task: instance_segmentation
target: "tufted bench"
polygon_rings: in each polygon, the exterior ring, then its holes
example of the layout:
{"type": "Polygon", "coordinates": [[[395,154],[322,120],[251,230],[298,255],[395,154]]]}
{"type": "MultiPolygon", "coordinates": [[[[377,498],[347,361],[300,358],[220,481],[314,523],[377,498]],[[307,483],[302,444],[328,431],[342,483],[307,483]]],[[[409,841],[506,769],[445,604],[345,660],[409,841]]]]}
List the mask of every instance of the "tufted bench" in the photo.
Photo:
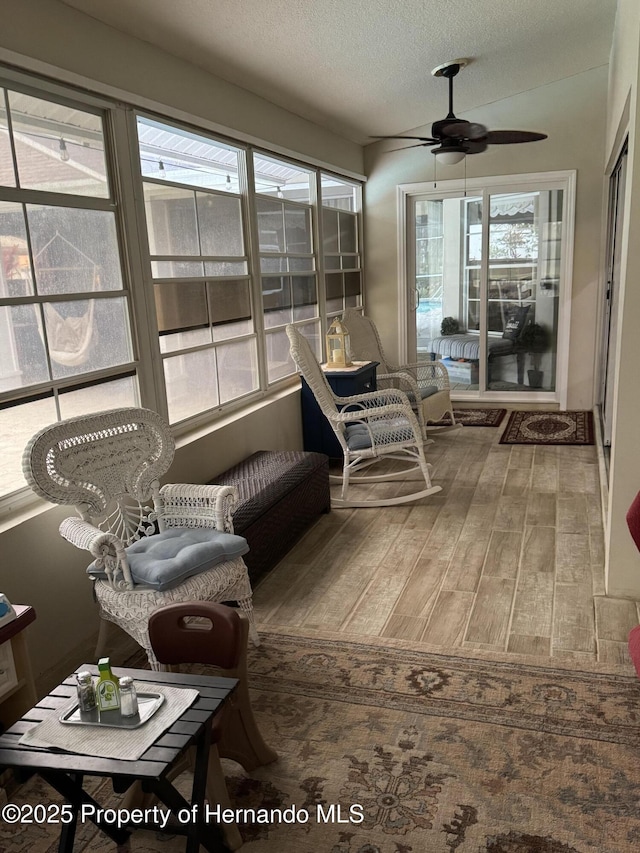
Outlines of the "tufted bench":
{"type": "Polygon", "coordinates": [[[325,454],[299,451],[258,451],[237,465],[216,476],[210,483],[236,486],[239,493],[239,502],[233,517],[234,532],[246,538],[250,549],[244,557],[252,583],[277,564],[319,514],[330,511],[330,500],[328,458],[325,454]]]}

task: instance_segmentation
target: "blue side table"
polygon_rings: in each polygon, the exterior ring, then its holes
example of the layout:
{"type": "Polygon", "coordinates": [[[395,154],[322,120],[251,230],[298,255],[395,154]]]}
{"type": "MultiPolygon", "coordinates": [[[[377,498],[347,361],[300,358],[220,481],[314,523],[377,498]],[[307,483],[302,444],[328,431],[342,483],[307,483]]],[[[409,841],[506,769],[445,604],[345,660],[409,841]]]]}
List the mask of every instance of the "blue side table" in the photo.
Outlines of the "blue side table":
{"type": "MultiPolygon", "coordinates": [[[[301,396],[304,449],[325,454],[331,458],[342,458],[342,450],[333,430],[321,411],[310,388],[303,377],[302,380],[301,396]]],[[[370,392],[377,390],[376,379],[376,369],[379,363],[374,361],[358,364],[344,370],[326,369],[324,371],[330,386],[336,395],[345,397],[370,392]]]]}

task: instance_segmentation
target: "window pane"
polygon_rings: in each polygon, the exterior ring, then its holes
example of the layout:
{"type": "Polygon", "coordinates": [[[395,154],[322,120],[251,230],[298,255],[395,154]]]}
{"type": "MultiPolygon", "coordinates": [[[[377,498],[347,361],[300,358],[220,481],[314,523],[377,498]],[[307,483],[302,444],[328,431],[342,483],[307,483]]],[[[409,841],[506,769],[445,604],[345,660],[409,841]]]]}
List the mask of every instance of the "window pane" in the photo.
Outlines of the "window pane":
{"type": "Polygon", "coordinates": [[[311,198],[311,187],[315,180],[314,173],[310,170],[306,170],[295,164],[260,154],[254,153],[254,179],[256,192],[276,197],[309,203],[311,198]]]}
{"type": "Polygon", "coordinates": [[[43,305],[47,335],[48,348],[52,364],[53,378],[60,378],[128,363],[132,360],[132,350],[129,335],[129,316],[125,298],[99,299],[47,303],[43,305]]]}
{"type": "Polygon", "coordinates": [[[324,260],[326,270],[339,270],[341,267],[341,259],[339,255],[327,255],[324,260]]]}
{"type": "Polygon", "coordinates": [[[2,265],[2,273],[0,277],[0,296],[18,297],[33,294],[33,279],[31,271],[23,206],[19,203],[5,202],[0,202],[0,257],[2,265]]]}
{"type": "Polygon", "coordinates": [[[123,289],[116,230],[115,215],[108,211],[35,205],[27,205],[26,209],[31,237],[37,292],[41,295],[82,293],[94,291],[110,291],[123,289]]]}
{"type": "Polygon", "coordinates": [[[221,262],[209,261],[205,263],[205,274],[208,276],[233,276],[246,275],[248,270],[246,261],[238,262],[227,261],[221,262]]]}
{"type": "Polygon", "coordinates": [[[322,212],[323,234],[323,245],[325,253],[335,253],[339,252],[338,239],[339,230],[338,225],[338,212],[333,210],[323,209],[322,212]]]}
{"type": "Polygon", "coordinates": [[[342,255],[341,258],[341,268],[344,270],[348,270],[359,269],[359,255],[342,255]]]}
{"type": "Polygon", "coordinates": [[[308,319],[317,316],[317,300],[316,281],[315,276],[295,276],[292,278],[293,294],[293,302],[294,308],[293,317],[294,321],[308,319]]]}
{"type": "Polygon", "coordinates": [[[63,419],[92,413],[107,409],[140,405],[139,401],[136,377],[130,376],[70,391],[64,391],[60,393],[59,398],[60,412],[63,419]]]}
{"type": "Polygon", "coordinates": [[[41,321],[38,307],[34,305],[21,305],[0,307],[0,391],[4,391],[46,381],[50,378],[43,341],[41,321]]]}
{"type": "Polygon", "coordinates": [[[197,193],[196,198],[201,247],[201,255],[223,256],[245,255],[243,238],[240,199],[232,196],[197,193]]]}
{"type": "Polygon", "coordinates": [[[281,203],[273,202],[263,199],[257,199],[256,204],[258,224],[259,248],[260,252],[285,252],[283,215],[283,207],[281,203]]]}
{"type": "Polygon", "coordinates": [[[321,185],[322,205],[347,210],[355,211],[357,198],[357,186],[340,180],[339,178],[322,173],[321,177],[321,185]]]}
{"type": "Polygon", "coordinates": [[[345,296],[345,307],[360,307],[362,304],[361,294],[355,294],[353,295],[349,295],[345,296]]]}
{"type": "Polygon", "coordinates": [[[57,414],[53,395],[47,398],[0,409],[0,435],[2,435],[2,452],[0,456],[0,480],[2,493],[7,494],[27,486],[22,473],[22,455],[26,445],[33,435],[42,428],[57,421],[57,414]]]}
{"type": "Polygon", "coordinates": [[[286,247],[287,253],[310,253],[312,250],[311,241],[310,210],[302,208],[295,208],[291,206],[285,206],[285,215],[286,247]]]}
{"type": "Polygon", "coordinates": [[[260,261],[260,268],[262,273],[279,272],[288,272],[288,263],[286,257],[263,257],[260,261]]]}
{"type": "Polygon", "coordinates": [[[107,180],[102,121],[100,116],[17,92],[8,92],[20,184],[24,188],[104,198],[109,196],[107,180]]]}
{"type": "Polygon", "coordinates": [[[292,321],[291,310],[291,283],[289,277],[262,277],[262,286],[264,317],[265,327],[269,328],[275,326],[284,325],[292,321]]]}
{"type": "Polygon", "coordinates": [[[356,216],[341,212],[339,215],[340,239],[340,252],[345,253],[355,253],[357,250],[357,221],[356,216]]]}
{"type": "Polygon", "coordinates": [[[180,332],[165,334],[161,335],[159,340],[161,353],[166,353],[212,343],[212,339],[211,326],[206,327],[180,332]]]}
{"type": "Polygon", "coordinates": [[[151,261],[152,275],[155,278],[195,278],[204,276],[204,266],[202,262],[193,261],[151,261]]]}
{"type": "Polygon", "coordinates": [[[350,272],[345,274],[344,278],[345,284],[345,296],[353,296],[361,293],[361,276],[360,272],[350,272]]]}
{"type": "Polygon", "coordinates": [[[227,344],[217,347],[218,375],[221,403],[228,402],[250,393],[258,389],[258,369],[256,343],[255,339],[227,344]]]}
{"type": "Polygon", "coordinates": [[[215,351],[211,348],[164,359],[163,363],[170,423],[175,423],[219,405],[215,351]]]}
{"type": "MultiPolygon", "coordinates": [[[[232,322],[251,320],[251,302],[249,281],[244,280],[233,280],[229,281],[208,282],[209,309],[211,321],[214,326],[226,324],[232,322]]],[[[252,330],[249,323],[248,331],[252,330]]]]}
{"type": "Polygon", "coordinates": [[[320,328],[318,322],[314,322],[298,326],[298,329],[307,339],[319,361],[321,356],[320,333],[320,328]]]}
{"type": "Polygon", "coordinates": [[[290,355],[289,340],[284,330],[267,333],[265,340],[268,374],[268,382],[272,383],[287,376],[294,374],[296,370],[293,360],[290,355]]]}
{"type": "Polygon", "coordinates": [[[0,185],[14,187],[16,186],[16,181],[12,154],[8,130],[8,124],[6,115],[5,98],[5,90],[0,87],[0,185]]]}
{"type": "Polygon", "coordinates": [[[205,282],[197,283],[185,282],[181,283],[169,283],[155,284],[154,289],[158,329],[159,333],[183,331],[208,325],[208,313],[205,286],[205,282]]]}
{"type": "Polygon", "coordinates": [[[138,115],[137,125],[142,176],[194,186],[238,193],[239,150],[202,134],[197,134],[185,129],[138,115]]]}
{"type": "Polygon", "coordinates": [[[311,271],[315,269],[313,258],[297,258],[293,257],[289,259],[289,270],[293,272],[300,271],[311,271]]]}
{"type": "Polygon", "coordinates": [[[333,273],[325,276],[326,298],[326,308],[327,312],[336,312],[341,311],[343,307],[344,288],[343,273],[337,274],[333,273]]]}
{"type": "Polygon", "coordinates": [[[195,198],[195,193],[191,190],[145,183],[144,188],[145,204],[150,254],[155,255],[200,255],[195,198]]]}

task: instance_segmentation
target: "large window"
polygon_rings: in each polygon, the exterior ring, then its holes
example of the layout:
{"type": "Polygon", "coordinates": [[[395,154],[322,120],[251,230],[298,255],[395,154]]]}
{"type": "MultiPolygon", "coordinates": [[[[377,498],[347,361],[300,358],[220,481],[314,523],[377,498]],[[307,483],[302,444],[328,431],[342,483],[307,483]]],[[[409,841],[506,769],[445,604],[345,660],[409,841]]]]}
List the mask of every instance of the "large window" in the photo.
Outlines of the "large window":
{"type": "Polygon", "coordinates": [[[326,312],[329,324],[336,317],[340,316],[346,307],[362,307],[362,275],[360,241],[359,188],[354,185],[327,174],[322,174],[321,179],[322,223],[323,246],[326,289],[326,312]]]}
{"type": "Polygon", "coordinates": [[[107,153],[106,112],[51,97],[36,97],[8,86],[0,90],[0,432],[4,438],[0,466],[0,494],[9,493],[25,485],[21,470],[21,454],[28,439],[41,427],[64,418],[114,406],[137,404],[138,393],[129,296],[124,283],[122,257],[119,245],[120,211],[110,174],[107,153]]]}
{"type": "Polygon", "coordinates": [[[257,351],[245,234],[246,225],[238,178],[241,150],[183,129],[139,116],[137,122],[151,273],[169,418],[174,423],[246,396],[259,387],[257,351]]]}
{"type": "Polygon", "coordinates": [[[255,153],[253,159],[260,270],[268,378],[270,383],[291,374],[294,369],[289,353],[289,344],[285,329],[286,324],[303,321],[302,330],[315,344],[317,350],[319,317],[316,257],[312,227],[312,196],[315,192],[315,175],[313,171],[255,153]]]}
{"type": "Polygon", "coordinates": [[[325,327],[349,305],[362,305],[360,183],[201,129],[8,70],[0,89],[0,429],[4,440],[0,467],[0,499],[25,487],[20,463],[25,444],[38,429],[60,419],[124,405],[143,405],[157,410],[174,424],[206,426],[221,414],[257,401],[296,375],[284,327],[291,322],[299,326],[322,358],[325,327]]]}

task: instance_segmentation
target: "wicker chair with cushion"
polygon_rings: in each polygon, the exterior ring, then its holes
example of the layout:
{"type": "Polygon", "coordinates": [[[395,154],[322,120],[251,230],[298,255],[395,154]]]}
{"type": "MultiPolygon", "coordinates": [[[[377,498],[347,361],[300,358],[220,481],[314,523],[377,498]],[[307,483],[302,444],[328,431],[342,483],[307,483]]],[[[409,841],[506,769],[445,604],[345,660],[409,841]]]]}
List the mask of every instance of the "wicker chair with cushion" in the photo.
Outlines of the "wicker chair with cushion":
{"type": "Polygon", "coordinates": [[[441,491],[441,487],[432,485],[424,451],[424,440],[420,427],[406,395],[397,389],[382,390],[346,397],[339,397],[333,393],[309,343],[293,324],[286,327],[293,359],[315,397],[320,409],[330,424],[343,451],[343,476],[330,475],[330,480],[342,482],[341,498],[331,500],[335,507],[389,506],[409,502],[441,491]],[[412,479],[421,481],[419,491],[387,498],[376,496],[354,498],[350,496],[350,484],[369,484],[412,479]],[[402,461],[406,465],[400,470],[391,470],[385,465],[383,474],[362,474],[372,465],[389,459],[402,461]]]}
{"type": "Polygon", "coordinates": [[[450,381],[446,368],[438,361],[430,361],[396,366],[389,362],[384,352],[377,328],[371,320],[353,308],[347,308],[343,316],[343,321],[349,333],[352,358],[361,361],[379,361],[377,380],[379,387],[394,387],[400,389],[406,393],[415,411],[425,437],[427,436],[427,424],[438,421],[448,415],[451,420],[451,426],[436,428],[440,430],[459,429],[462,425],[456,424],[450,394],[450,381]]]}
{"type": "Polygon", "coordinates": [[[249,618],[253,642],[258,643],[253,617],[252,592],[243,555],[249,549],[244,538],[233,535],[232,519],[237,491],[231,486],[170,484],[160,487],[159,479],[169,469],[174,455],[174,441],[168,424],[154,411],[140,408],[123,408],[65,420],[40,430],[27,445],[23,457],[23,471],[28,483],[38,495],[56,504],[75,505],[80,517],[66,518],[60,525],[60,534],[78,548],[87,550],[94,558],[87,570],[92,579],[102,619],[117,624],[145,649],[152,667],[159,668],[149,640],[148,621],[150,614],[161,605],[189,600],[236,601],[249,618]]]}

